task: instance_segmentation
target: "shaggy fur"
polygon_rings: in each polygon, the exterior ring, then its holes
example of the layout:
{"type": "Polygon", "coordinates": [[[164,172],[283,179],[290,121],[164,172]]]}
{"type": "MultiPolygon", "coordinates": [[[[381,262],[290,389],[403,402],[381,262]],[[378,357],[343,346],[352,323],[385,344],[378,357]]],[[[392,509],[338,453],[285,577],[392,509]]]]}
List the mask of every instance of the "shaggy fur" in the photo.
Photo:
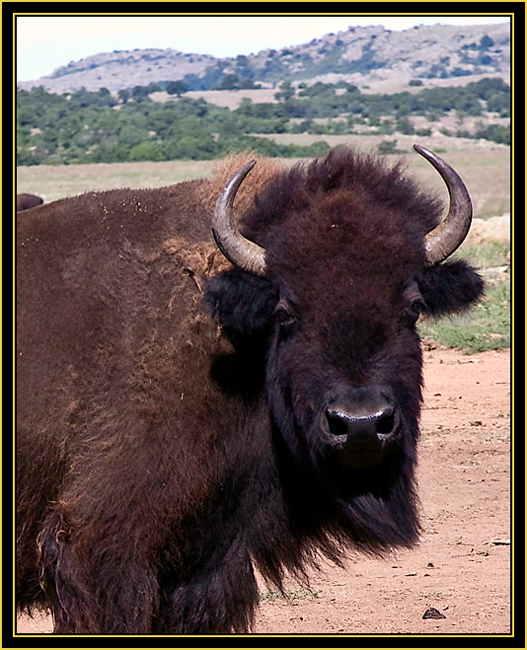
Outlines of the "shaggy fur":
{"type": "Polygon", "coordinates": [[[38,196],[31,194],[23,193],[17,195],[16,200],[16,210],[17,212],[25,210],[40,205],[44,202],[42,198],[38,196]]]}
{"type": "Polygon", "coordinates": [[[341,565],[347,548],[375,553],[416,543],[419,528],[414,474],[421,390],[421,350],[414,324],[420,309],[436,315],[464,309],[480,297],[483,284],[472,268],[460,262],[425,269],[423,237],[440,219],[441,205],[406,178],[402,169],[341,149],[307,166],[276,172],[261,164],[262,189],[254,199],[254,188],[242,184],[243,232],[266,248],[269,273],[265,280],[230,267],[212,243],[209,212],[225,169],[209,181],[194,181],[159,190],[94,192],[48,204],[18,224],[17,331],[17,598],[20,607],[50,607],[57,633],[240,633],[249,630],[259,598],[253,567],[281,589],[286,571],[303,580],[320,553],[341,565]],[[331,452],[320,433],[320,415],[336,392],[381,387],[393,397],[400,424],[393,447],[375,467],[349,466],[331,452]]]}
{"type": "Polygon", "coordinates": [[[207,213],[212,214],[217,198],[227,183],[240,168],[252,160],[258,160],[258,164],[254,167],[249,176],[245,179],[242,187],[237,193],[233,207],[234,214],[238,217],[242,215],[253,205],[255,195],[264,189],[269,183],[283,168],[275,159],[263,157],[254,152],[246,151],[239,153],[233,153],[216,163],[212,175],[203,185],[200,194],[200,202],[207,213]]]}

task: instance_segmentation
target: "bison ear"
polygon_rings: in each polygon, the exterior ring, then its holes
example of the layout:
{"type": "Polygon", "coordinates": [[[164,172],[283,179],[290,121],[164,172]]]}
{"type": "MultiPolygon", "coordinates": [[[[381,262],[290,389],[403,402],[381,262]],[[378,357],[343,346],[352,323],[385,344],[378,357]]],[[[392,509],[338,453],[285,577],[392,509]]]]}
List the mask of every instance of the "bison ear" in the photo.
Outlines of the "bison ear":
{"type": "Polygon", "coordinates": [[[433,266],[424,270],[418,277],[418,285],[426,305],[423,314],[433,316],[441,316],[464,311],[481,299],[484,293],[484,281],[472,266],[462,259],[433,266]]]}
{"type": "Polygon", "coordinates": [[[237,269],[232,269],[210,279],[207,283],[205,290],[204,299],[206,303],[228,333],[239,335],[251,335],[264,332],[272,322],[272,314],[278,300],[278,293],[269,280],[237,269]]]}

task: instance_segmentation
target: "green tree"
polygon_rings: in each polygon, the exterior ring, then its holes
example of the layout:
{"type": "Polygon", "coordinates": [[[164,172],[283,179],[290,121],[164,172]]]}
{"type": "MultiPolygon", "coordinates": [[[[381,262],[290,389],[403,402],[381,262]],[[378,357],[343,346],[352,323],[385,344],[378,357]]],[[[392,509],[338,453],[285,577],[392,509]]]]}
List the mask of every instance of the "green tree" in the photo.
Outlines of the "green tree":
{"type": "Polygon", "coordinates": [[[161,161],[165,159],[162,147],[158,143],[152,142],[142,142],[131,149],[129,156],[129,161],[161,161]]]}
{"type": "Polygon", "coordinates": [[[122,89],[118,91],[118,96],[120,100],[123,104],[126,104],[131,95],[130,90],[128,89],[122,89]]]}
{"type": "Polygon", "coordinates": [[[487,103],[487,108],[489,111],[498,112],[502,116],[506,117],[510,116],[510,95],[503,93],[495,93],[488,98],[487,103]]]}
{"type": "Polygon", "coordinates": [[[166,91],[170,96],[176,94],[180,98],[183,93],[187,92],[187,85],[181,80],[177,80],[168,82],[166,87],[166,91]]]}
{"type": "Polygon", "coordinates": [[[235,74],[228,74],[223,78],[221,82],[216,85],[214,89],[219,90],[234,90],[239,88],[239,77],[235,74]]]}
{"type": "Polygon", "coordinates": [[[377,148],[379,154],[383,155],[384,154],[393,154],[400,153],[396,146],[398,141],[394,140],[395,141],[384,141],[380,142],[377,148]]]}
{"type": "Polygon", "coordinates": [[[409,119],[404,117],[397,120],[395,130],[405,135],[411,135],[415,133],[415,129],[409,119]]]}
{"type": "Polygon", "coordinates": [[[486,34],[482,37],[480,41],[479,48],[481,50],[485,50],[494,45],[494,43],[493,39],[486,34]]]}
{"type": "Polygon", "coordinates": [[[128,147],[131,148],[147,140],[148,140],[148,133],[141,129],[139,129],[133,125],[129,124],[125,124],[122,128],[119,135],[119,142],[128,147]]]}
{"type": "Polygon", "coordinates": [[[249,98],[243,97],[240,105],[237,110],[240,114],[250,116],[253,114],[253,104],[251,99],[249,98]]]}
{"type": "Polygon", "coordinates": [[[292,86],[291,81],[284,81],[280,86],[280,91],[274,94],[275,99],[280,101],[282,100],[287,101],[293,98],[295,94],[295,90],[292,86]]]}
{"type": "Polygon", "coordinates": [[[142,101],[149,100],[148,95],[148,88],[144,86],[136,85],[132,90],[132,96],[134,101],[138,102],[142,101]]]}
{"type": "Polygon", "coordinates": [[[155,92],[158,92],[162,90],[161,86],[157,83],[156,82],[152,82],[147,86],[148,94],[151,94],[155,92]]]}

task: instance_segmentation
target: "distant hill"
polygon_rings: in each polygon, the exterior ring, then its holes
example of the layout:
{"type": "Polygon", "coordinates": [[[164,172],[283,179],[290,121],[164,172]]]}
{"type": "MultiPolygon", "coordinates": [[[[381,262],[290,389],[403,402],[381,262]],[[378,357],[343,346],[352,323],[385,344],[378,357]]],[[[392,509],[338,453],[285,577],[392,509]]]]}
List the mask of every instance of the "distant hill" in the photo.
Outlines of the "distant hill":
{"type": "Polygon", "coordinates": [[[93,91],[103,87],[113,92],[138,85],[145,86],[152,82],[163,83],[183,79],[189,90],[208,90],[214,88],[229,73],[240,79],[270,87],[284,80],[311,83],[318,81],[335,82],[342,80],[361,86],[396,77],[402,80],[465,78],[468,83],[473,75],[509,77],[510,71],[510,29],[508,23],[482,26],[419,26],[403,31],[389,31],[380,26],[349,27],[346,31],[328,34],[305,44],[275,50],[267,49],[256,54],[220,59],[207,55],[183,53],[172,49],[139,49],[98,54],[58,68],[52,74],[33,81],[18,82],[18,88],[29,90],[35,86],[42,86],[48,91],[61,93],[82,88],[93,91]]]}

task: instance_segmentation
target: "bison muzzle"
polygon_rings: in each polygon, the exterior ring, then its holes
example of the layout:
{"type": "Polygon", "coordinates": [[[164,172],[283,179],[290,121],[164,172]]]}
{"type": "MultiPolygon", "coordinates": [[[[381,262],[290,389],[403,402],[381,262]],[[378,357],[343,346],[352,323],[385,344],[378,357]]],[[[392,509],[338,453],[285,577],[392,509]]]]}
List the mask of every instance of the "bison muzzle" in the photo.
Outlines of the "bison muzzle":
{"type": "Polygon", "coordinates": [[[422,355],[416,320],[462,311],[481,298],[484,283],[470,264],[446,259],[460,246],[470,227],[472,208],[467,189],[456,172],[436,154],[415,146],[444,179],[451,200],[444,220],[441,201],[410,179],[402,166],[341,147],[310,163],[282,170],[271,161],[224,163],[211,179],[186,182],[160,189],[95,192],[48,203],[17,222],[17,600],[20,608],[49,607],[56,633],[213,634],[249,631],[259,599],[255,570],[281,590],[286,573],[304,579],[321,554],[342,566],[348,549],[377,553],[415,544],[420,530],[415,475],[422,380],[422,355]]]}

